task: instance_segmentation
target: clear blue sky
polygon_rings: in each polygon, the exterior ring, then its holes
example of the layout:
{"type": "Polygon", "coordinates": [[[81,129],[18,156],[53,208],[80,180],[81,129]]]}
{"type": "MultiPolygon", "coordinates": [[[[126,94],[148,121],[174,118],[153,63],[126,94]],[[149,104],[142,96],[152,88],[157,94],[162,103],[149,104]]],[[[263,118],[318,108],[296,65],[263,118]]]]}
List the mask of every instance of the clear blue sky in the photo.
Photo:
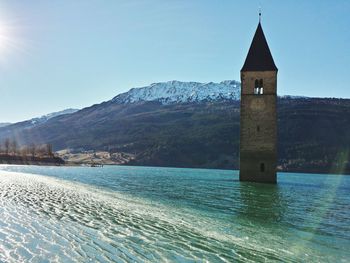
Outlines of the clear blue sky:
{"type": "Polygon", "coordinates": [[[80,108],[107,100],[131,88],[156,82],[172,80],[214,82],[230,79],[239,80],[239,74],[258,22],[258,7],[262,6],[262,24],[276,64],[279,69],[278,88],[279,94],[350,98],[350,1],[295,0],[291,1],[175,0],[78,0],[22,1],[0,1],[0,122],[22,120],[71,107],[80,108]]]}

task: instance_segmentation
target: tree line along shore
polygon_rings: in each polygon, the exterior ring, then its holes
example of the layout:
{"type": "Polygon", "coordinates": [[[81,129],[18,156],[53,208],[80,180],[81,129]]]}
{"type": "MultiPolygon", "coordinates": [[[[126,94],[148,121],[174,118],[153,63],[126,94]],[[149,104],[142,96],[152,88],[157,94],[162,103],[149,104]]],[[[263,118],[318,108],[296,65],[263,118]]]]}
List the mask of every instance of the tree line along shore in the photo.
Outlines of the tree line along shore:
{"type": "Polygon", "coordinates": [[[21,164],[26,165],[24,164],[43,165],[63,165],[65,164],[64,160],[57,156],[55,154],[52,149],[52,144],[45,144],[37,145],[39,144],[34,144],[19,146],[16,140],[6,139],[0,146],[0,164],[21,164]]]}

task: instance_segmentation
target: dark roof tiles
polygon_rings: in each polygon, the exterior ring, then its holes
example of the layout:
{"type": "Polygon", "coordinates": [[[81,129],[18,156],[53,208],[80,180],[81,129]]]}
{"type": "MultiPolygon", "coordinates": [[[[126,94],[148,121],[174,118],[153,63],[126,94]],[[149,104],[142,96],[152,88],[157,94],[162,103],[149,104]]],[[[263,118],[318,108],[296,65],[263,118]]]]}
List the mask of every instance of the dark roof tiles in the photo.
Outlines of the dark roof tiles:
{"type": "Polygon", "coordinates": [[[241,71],[276,71],[278,70],[275,64],[272,56],[267,42],[262,29],[260,22],[259,23],[253,39],[244,64],[241,71]]]}

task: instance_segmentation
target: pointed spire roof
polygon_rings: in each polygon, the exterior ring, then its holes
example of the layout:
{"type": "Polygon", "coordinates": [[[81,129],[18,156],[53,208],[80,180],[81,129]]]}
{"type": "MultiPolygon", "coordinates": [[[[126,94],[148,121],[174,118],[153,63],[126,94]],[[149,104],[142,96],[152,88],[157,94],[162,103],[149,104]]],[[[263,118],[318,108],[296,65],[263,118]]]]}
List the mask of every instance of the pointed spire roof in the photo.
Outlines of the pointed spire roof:
{"type": "Polygon", "coordinates": [[[241,71],[276,71],[278,70],[275,64],[272,56],[267,42],[264,34],[262,29],[260,20],[257,28],[249,50],[244,64],[241,71]]]}

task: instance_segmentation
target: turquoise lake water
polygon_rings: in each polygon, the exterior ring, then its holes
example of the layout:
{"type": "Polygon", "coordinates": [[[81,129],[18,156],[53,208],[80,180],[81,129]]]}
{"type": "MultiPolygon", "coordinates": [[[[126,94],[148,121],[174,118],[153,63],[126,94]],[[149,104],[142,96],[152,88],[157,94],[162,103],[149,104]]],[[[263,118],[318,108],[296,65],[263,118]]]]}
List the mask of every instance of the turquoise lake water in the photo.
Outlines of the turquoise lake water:
{"type": "Polygon", "coordinates": [[[238,182],[238,171],[142,167],[108,166],[101,168],[74,167],[0,166],[0,261],[9,262],[27,261],[36,262],[85,262],[89,259],[94,262],[268,262],[350,262],[350,176],[306,174],[278,173],[278,185],[244,183],[238,182]]]}

